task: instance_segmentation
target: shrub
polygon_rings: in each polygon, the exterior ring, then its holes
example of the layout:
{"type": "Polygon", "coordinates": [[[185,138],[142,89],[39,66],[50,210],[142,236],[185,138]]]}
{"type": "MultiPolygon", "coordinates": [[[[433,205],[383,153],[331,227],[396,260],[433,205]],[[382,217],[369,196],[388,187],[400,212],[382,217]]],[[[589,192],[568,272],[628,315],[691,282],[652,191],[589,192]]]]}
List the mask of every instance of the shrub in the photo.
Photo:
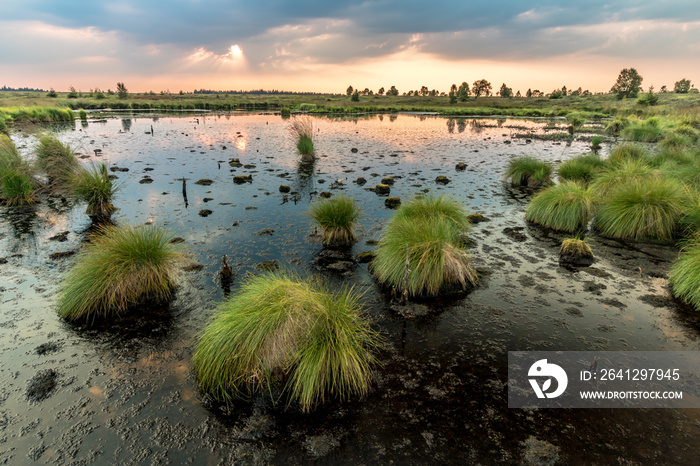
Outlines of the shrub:
{"type": "Polygon", "coordinates": [[[69,145],[61,143],[54,135],[44,135],[39,140],[36,150],[37,161],[38,167],[46,173],[50,184],[57,188],[64,187],[74,174],[79,164],[74,152],[69,145]]]}
{"type": "Polygon", "coordinates": [[[403,290],[405,286],[406,257],[408,251],[409,273],[406,290],[409,296],[435,296],[450,286],[460,286],[463,290],[469,285],[475,285],[478,279],[477,273],[472,267],[468,255],[461,247],[460,231],[450,219],[440,216],[434,218],[412,219],[400,215],[401,208],[388,225],[378,245],[375,258],[371,264],[372,271],[379,281],[385,285],[403,290]]]}
{"type": "Polygon", "coordinates": [[[358,294],[346,288],[335,294],[318,281],[303,281],[280,271],[250,278],[241,288],[237,296],[218,306],[216,314],[201,336],[193,360],[194,371],[200,388],[216,399],[228,403],[234,399],[259,391],[271,392],[281,385],[290,402],[297,401],[303,410],[307,412],[330,396],[345,399],[364,395],[368,389],[372,365],[377,362],[372,352],[378,345],[378,337],[362,314],[358,294]]]}
{"type": "Polygon", "coordinates": [[[565,180],[578,181],[587,184],[592,180],[595,175],[605,164],[597,154],[583,154],[568,160],[559,165],[557,172],[560,181],[565,180]]]}
{"type": "Polygon", "coordinates": [[[316,202],[312,205],[309,215],[323,229],[323,234],[322,241],[325,246],[342,246],[351,245],[356,239],[353,231],[354,225],[358,218],[360,213],[355,201],[348,197],[343,195],[330,199],[323,199],[316,202]]]}
{"type": "Polygon", "coordinates": [[[97,223],[109,221],[111,215],[116,209],[112,203],[114,195],[118,188],[114,185],[113,181],[109,176],[105,163],[100,163],[89,168],[79,167],[71,182],[71,191],[81,200],[87,203],[87,208],[86,213],[97,223]]]}
{"type": "Polygon", "coordinates": [[[594,222],[595,226],[603,235],[615,238],[640,240],[655,239],[667,241],[672,239],[687,204],[688,198],[682,185],[677,181],[665,178],[656,177],[652,178],[643,178],[625,183],[610,192],[600,205],[594,222]]]}
{"type": "Polygon", "coordinates": [[[585,230],[594,210],[594,202],[591,190],[578,183],[571,181],[564,181],[558,185],[550,187],[537,194],[528,205],[526,212],[526,219],[555,230],[574,232],[585,230]]]}
{"type": "Polygon", "coordinates": [[[62,285],[58,297],[58,312],[61,317],[74,321],[80,320],[93,321],[97,318],[114,317],[145,300],[166,300],[170,298],[174,286],[177,268],[185,258],[176,245],[170,243],[171,235],[161,228],[153,226],[134,227],[127,225],[111,226],[100,226],[98,233],[77,257],[76,261],[62,285]]]}
{"type": "Polygon", "coordinates": [[[672,294],[676,297],[692,305],[697,309],[700,309],[700,245],[695,241],[687,247],[683,249],[681,254],[677,260],[673,263],[669,276],[669,283],[671,287],[672,294]]]}
{"type": "Polygon", "coordinates": [[[505,175],[506,179],[510,181],[513,186],[521,186],[538,187],[549,183],[551,178],[552,169],[550,165],[533,157],[526,156],[512,159],[508,163],[505,175]]]}

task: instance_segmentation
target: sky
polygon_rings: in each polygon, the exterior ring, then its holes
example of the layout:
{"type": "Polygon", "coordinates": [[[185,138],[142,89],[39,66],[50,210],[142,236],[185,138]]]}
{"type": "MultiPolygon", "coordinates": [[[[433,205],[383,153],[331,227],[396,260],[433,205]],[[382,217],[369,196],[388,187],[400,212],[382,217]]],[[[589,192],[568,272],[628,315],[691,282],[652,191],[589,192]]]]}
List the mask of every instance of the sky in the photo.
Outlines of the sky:
{"type": "Polygon", "coordinates": [[[451,84],[487,79],[497,91],[502,83],[524,94],[528,88],[549,92],[562,86],[607,92],[623,68],[633,67],[644,77],[643,88],[669,86],[682,79],[700,80],[700,4],[697,0],[613,1],[587,0],[426,1],[404,0],[335,1],[331,0],[1,0],[0,21],[0,86],[66,90],[115,89],[119,80],[132,92],[189,91],[196,89],[233,90],[270,89],[294,91],[343,93],[349,85],[360,89],[396,86],[401,93],[423,87],[447,92],[451,84]]]}

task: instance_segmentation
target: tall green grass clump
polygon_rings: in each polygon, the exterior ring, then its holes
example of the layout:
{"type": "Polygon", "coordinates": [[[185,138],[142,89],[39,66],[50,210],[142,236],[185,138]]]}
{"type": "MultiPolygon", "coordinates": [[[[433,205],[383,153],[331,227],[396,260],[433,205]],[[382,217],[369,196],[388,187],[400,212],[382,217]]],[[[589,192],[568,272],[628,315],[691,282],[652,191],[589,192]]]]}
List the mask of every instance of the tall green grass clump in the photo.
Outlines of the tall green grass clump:
{"type": "Polygon", "coordinates": [[[171,236],[165,229],[154,226],[109,225],[100,227],[97,233],[77,257],[76,261],[62,285],[58,297],[58,312],[61,317],[73,321],[81,320],[91,322],[98,318],[113,318],[145,300],[163,301],[170,298],[176,281],[176,271],[186,258],[177,246],[170,242],[171,236]]]}
{"type": "Polygon", "coordinates": [[[539,160],[533,157],[526,156],[512,159],[509,161],[506,169],[505,178],[510,181],[513,186],[518,186],[539,187],[548,184],[551,180],[552,168],[550,164],[539,160]]]}
{"type": "Polygon", "coordinates": [[[689,202],[685,189],[681,183],[672,179],[657,177],[637,180],[625,183],[610,192],[600,203],[594,222],[595,227],[605,236],[620,239],[647,240],[649,239],[667,241],[672,239],[689,202]]]}
{"type": "Polygon", "coordinates": [[[78,167],[79,163],[74,151],[66,144],[61,143],[54,135],[44,135],[39,140],[36,150],[37,161],[38,167],[46,173],[50,183],[56,187],[63,187],[69,182],[75,171],[78,167]]]}
{"type": "Polygon", "coordinates": [[[679,257],[673,264],[669,276],[669,283],[671,287],[672,294],[676,297],[692,305],[700,311],[700,243],[696,240],[683,249],[679,257]]]}
{"type": "Polygon", "coordinates": [[[648,157],[648,153],[645,148],[638,144],[626,142],[615,146],[611,151],[608,158],[609,163],[616,164],[632,159],[637,160],[646,160],[648,157]]]}
{"type": "Polygon", "coordinates": [[[583,154],[568,160],[559,165],[557,172],[560,181],[568,180],[580,182],[584,184],[588,184],[605,164],[597,154],[583,154]]]}
{"type": "Polygon", "coordinates": [[[28,205],[38,202],[34,181],[31,168],[21,157],[10,137],[0,133],[0,203],[10,206],[28,205]]]}
{"type": "Polygon", "coordinates": [[[456,226],[453,220],[442,216],[431,218],[412,218],[400,214],[403,205],[389,223],[378,245],[375,258],[371,264],[371,269],[381,284],[407,292],[408,297],[436,296],[449,287],[459,286],[463,289],[478,282],[478,275],[471,265],[469,256],[462,248],[462,230],[456,226]],[[405,281],[407,254],[409,273],[405,281]]]}
{"type": "Polygon", "coordinates": [[[652,117],[645,120],[633,122],[628,126],[622,130],[621,134],[624,139],[640,142],[657,142],[661,140],[664,134],[664,130],[656,117],[652,117]]]}
{"type": "Polygon", "coordinates": [[[372,330],[362,311],[357,294],[348,288],[333,293],[319,281],[298,279],[281,271],[250,278],[241,288],[237,295],[219,306],[213,319],[201,335],[193,360],[194,371],[201,390],[218,400],[226,402],[258,392],[281,392],[287,395],[289,402],[298,402],[303,411],[307,411],[331,397],[343,400],[363,396],[368,390],[372,366],[377,362],[372,351],[378,347],[378,334],[372,330]]]}
{"type": "Polygon", "coordinates": [[[591,184],[591,188],[596,194],[600,198],[604,197],[617,188],[626,183],[655,178],[660,177],[660,172],[648,166],[644,160],[638,159],[630,158],[604,168],[594,179],[591,184]]]}
{"type": "Polygon", "coordinates": [[[461,233],[468,231],[471,225],[468,214],[464,206],[458,201],[447,195],[431,195],[419,196],[403,204],[396,213],[394,218],[402,218],[408,221],[422,221],[429,222],[436,219],[446,219],[461,233]]]}
{"type": "Polygon", "coordinates": [[[107,222],[111,218],[111,214],[116,210],[112,202],[117,189],[113,181],[109,176],[107,168],[104,163],[99,163],[87,168],[81,166],[74,175],[70,183],[72,192],[81,200],[87,203],[86,214],[92,218],[96,223],[107,222]]]}
{"type": "Polygon", "coordinates": [[[296,142],[296,145],[299,153],[304,159],[313,158],[314,152],[314,131],[312,118],[308,116],[297,116],[292,119],[289,125],[288,130],[296,142]]]}
{"type": "Polygon", "coordinates": [[[328,199],[323,199],[316,202],[312,205],[309,215],[323,229],[323,234],[322,241],[325,246],[347,246],[353,244],[356,239],[354,232],[354,226],[360,214],[360,212],[355,200],[343,195],[328,199]]]}
{"type": "Polygon", "coordinates": [[[561,231],[574,232],[585,230],[594,210],[595,204],[592,190],[574,181],[564,181],[558,185],[547,188],[536,195],[530,202],[526,211],[526,219],[552,229],[561,231]]]}

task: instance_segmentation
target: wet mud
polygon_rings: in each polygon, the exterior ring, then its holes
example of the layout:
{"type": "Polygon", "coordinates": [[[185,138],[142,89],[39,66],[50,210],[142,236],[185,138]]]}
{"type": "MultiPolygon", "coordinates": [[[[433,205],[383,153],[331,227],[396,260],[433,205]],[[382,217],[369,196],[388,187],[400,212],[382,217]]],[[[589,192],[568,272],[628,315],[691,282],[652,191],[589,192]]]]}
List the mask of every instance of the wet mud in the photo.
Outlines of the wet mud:
{"type": "MultiPolygon", "coordinates": [[[[413,115],[388,115],[354,119],[315,118],[317,161],[301,165],[283,119],[273,115],[105,117],[74,128],[56,128],[57,136],[91,161],[108,161],[121,188],[115,201],[115,221],[164,225],[190,250],[192,269],[183,273],[173,302],[126,315],[120,320],[92,326],[62,322],[55,313],[56,291],[90,229],[84,206],[53,197],[32,208],[0,210],[0,463],[13,464],[389,464],[658,464],[696,464],[700,417],[699,410],[549,410],[507,409],[507,352],[513,350],[700,350],[700,319],[697,312],[670,297],[667,281],[669,266],[679,252],[674,246],[625,243],[592,235],[587,239],[596,259],[590,267],[560,267],[558,250],[565,236],[527,223],[523,216],[530,193],[508,187],[501,180],[508,159],[530,154],[554,163],[590,150],[585,138],[562,143],[514,137],[518,133],[543,134],[547,121],[450,119],[413,115]],[[259,396],[222,407],[198,392],[190,366],[198,334],[206,325],[216,305],[235,291],[247,274],[274,267],[322,275],[336,285],[349,284],[364,293],[363,303],[385,342],[370,392],[363,400],[328,403],[310,414],[259,396]],[[396,309],[366,269],[391,211],[373,190],[385,178],[393,178],[390,194],[404,201],[421,192],[449,193],[485,219],[473,224],[468,249],[482,282],[469,293],[412,305],[410,309],[396,309]],[[321,192],[355,197],[363,211],[357,245],[345,252],[323,249],[319,233],[305,213],[321,192]],[[232,274],[221,278],[223,255],[232,274]]],[[[23,131],[12,135],[24,155],[30,157],[36,135],[23,131]]]]}

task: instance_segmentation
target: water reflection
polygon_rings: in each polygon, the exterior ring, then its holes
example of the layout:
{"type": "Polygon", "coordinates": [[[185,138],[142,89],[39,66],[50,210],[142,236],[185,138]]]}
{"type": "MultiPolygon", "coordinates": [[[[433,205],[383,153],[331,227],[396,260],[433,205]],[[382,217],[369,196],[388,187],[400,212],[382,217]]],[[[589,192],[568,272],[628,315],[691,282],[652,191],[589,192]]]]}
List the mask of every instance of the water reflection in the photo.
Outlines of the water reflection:
{"type": "Polygon", "coordinates": [[[123,132],[129,132],[131,129],[132,123],[132,119],[130,118],[122,118],[121,121],[123,132]]]}

